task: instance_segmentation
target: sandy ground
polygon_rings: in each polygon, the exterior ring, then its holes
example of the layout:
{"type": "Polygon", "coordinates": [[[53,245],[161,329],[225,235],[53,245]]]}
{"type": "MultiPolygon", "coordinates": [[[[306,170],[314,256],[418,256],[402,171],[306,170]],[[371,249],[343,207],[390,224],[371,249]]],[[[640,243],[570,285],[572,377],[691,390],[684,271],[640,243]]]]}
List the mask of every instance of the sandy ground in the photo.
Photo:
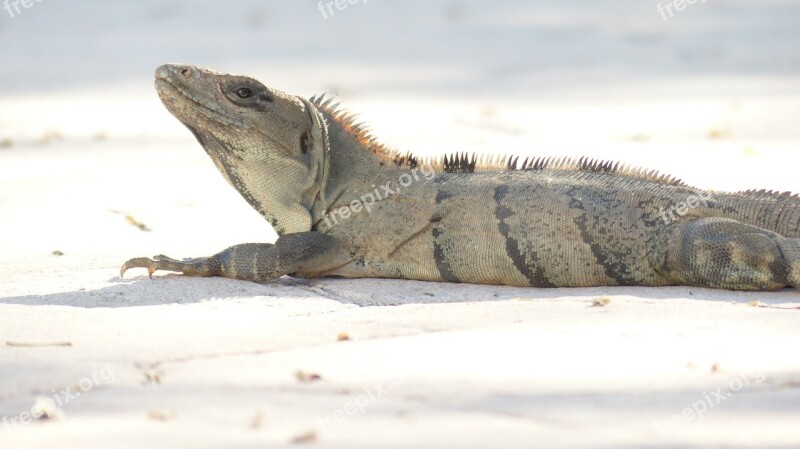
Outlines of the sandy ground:
{"type": "Polygon", "coordinates": [[[267,284],[161,275],[151,280],[139,269],[120,280],[117,269],[126,258],[163,253],[176,257],[205,255],[244,241],[272,241],[276,234],[224,181],[188,132],[161,107],[152,88],[152,70],[163,61],[186,61],[249,74],[295,94],[337,91],[387,142],[428,155],[449,151],[589,156],[656,168],[704,188],[800,190],[796,169],[800,144],[800,7],[788,1],[698,3],[665,22],[652,4],[516,1],[489,8],[478,1],[357,3],[325,20],[312,2],[245,1],[230,15],[216,2],[38,2],[15,17],[0,17],[0,348],[0,444],[1,448],[282,447],[563,447],[620,448],[713,447],[800,447],[800,292],[746,293],[690,288],[529,289],[387,280],[289,279],[267,284]]]}

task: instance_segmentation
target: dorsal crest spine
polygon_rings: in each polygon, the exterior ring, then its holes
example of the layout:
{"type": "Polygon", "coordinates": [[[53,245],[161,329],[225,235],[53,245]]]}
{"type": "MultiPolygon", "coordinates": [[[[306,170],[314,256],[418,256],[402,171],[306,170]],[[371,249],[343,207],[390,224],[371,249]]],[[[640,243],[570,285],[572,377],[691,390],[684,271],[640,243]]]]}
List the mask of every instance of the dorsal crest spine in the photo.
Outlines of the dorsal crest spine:
{"type": "Polygon", "coordinates": [[[465,153],[455,153],[435,158],[419,158],[410,153],[402,153],[378,141],[366,125],[358,120],[358,116],[341,108],[341,103],[334,103],[335,96],[328,97],[324,93],[310,98],[310,102],[351,133],[368,148],[382,159],[400,166],[416,167],[421,165],[432,168],[435,172],[446,173],[468,173],[494,171],[498,172],[519,170],[528,171],[546,170],[559,171],[567,171],[602,174],[678,186],[687,186],[682,181],[669,175],[662,174],[657,171],[634,167],[612,161],[606,161],[583,157],[577,159],[570,157],[527,157],[520,162],[520,156],[494,155],[480,155],[465,153]]]}

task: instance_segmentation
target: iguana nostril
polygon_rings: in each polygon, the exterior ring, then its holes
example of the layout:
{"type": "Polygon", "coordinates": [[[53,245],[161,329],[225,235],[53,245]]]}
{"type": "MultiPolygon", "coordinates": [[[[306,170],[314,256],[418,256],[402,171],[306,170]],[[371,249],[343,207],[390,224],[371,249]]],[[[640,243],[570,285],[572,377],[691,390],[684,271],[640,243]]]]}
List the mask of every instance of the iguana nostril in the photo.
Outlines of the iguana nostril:
{"type": "Polygon", "coordinates": [[[187,77],[187,78],[192,76],[192,69],[187,67],[183,67],[180,72],[182,76],[187,77]]]}

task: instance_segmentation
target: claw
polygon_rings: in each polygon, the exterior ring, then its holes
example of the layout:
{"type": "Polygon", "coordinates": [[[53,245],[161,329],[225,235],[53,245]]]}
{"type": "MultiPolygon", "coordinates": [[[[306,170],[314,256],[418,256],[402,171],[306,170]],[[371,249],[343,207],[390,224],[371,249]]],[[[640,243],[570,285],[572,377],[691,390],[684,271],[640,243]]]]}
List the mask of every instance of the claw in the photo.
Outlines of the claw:
{"type": "Polygon", "coordinates": [[[151,259],[147,258],[135,258],[127,261],[121,266],[120,271],[120,278],[124,277],[125,272],[131,268],[147,268],[149,276],[152,280],[152,275],[158,269],[157,262],[151,259]]]}

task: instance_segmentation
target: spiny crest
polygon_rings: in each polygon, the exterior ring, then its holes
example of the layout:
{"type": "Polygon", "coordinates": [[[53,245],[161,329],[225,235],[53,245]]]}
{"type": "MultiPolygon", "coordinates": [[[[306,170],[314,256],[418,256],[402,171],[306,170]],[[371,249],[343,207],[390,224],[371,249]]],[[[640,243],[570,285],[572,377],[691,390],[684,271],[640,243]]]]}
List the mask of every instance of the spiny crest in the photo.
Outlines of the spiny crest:
{"type": "Polygon", "coordinates": [[[457,153],[449,156],[445,155],[441,161],[433,164],[434,169],[450,173],[466,173],[486,171],[511,171],[515,170],[534,171],[553,170],[603,174],[648,181],[678,186],[687,186],[682,181],[669,175],[662,174],[655,170],[650,170],[629,166],[618,162],[597,160],[585,157],[577,159],[569,157],[543,157],[525,158],[521,163],[519,156],[487,156],[478,157],[464,153],[457,153]]]}
{"type": "Polygon", "coordinates": [[[800,199],[800,195],[789,191],[780,192],[771,190],[762,189],[760,190],[748,190],[736,192],[735,194],[754,199],[771,199],[781,201],[793,202],[800,199]]]}
{"type": "Polygon", "coordinates": [[[454,154],[449,157],[445,154],[442,159],[441,164],[444,172],[451,173],[470,173],[475,172],[477,165],[477,159],[475,154],[469,155],[465,153],[459,154],[454,154]]]}
{"type": "Polygon", "coordinates": [[[437,158],[419,158],[410,153],[402,154],[396,150],[379,142],[364,123],[356,121],[358,116],[340,108],[341,103],[333,103],[335,97],[327,97],[324,93],[309,99],[311,103],[321,110],[327,113],[342,126],[350,131],[367,147],[380,157],[399,166],[414,168],[421,165],[432,169],[436,172],[453,173],[466,173],[496,171],[510,171],[517,170],[530,171],[543,170],[568,171],[603,174],[661,183],[677,186],[687,186],[682,181],[674,177],[660,173],[655,170],[633,167],[616,162],[599,160],[583,157],[577,159],[569,157],[542,157],[526,158],[520,163],[520,156],[488,155],[457,153],[437,158]]]}
{"type": "Polygon", "coordinates": [[[341,103],[334,103],[335,96],[326,97],[326,93],[313,96],[308,100],[319,109],[328,114],[334,120],[346,129],[350,131],[359,141],[381,158],[392,162],[398,165],[406,165],[416,167],[418,159],[409,153],[401,155],[400,152],[383,144],[374,136],[369,128],[362,122],[358,121],[357,115],[341,108],[341,103]]]}
{"type": "Polygon", "coordinates": [[[569,157],[550,157],[540,158],[527,158],[517,167],[518,158],[509,162],[509,169],[534,170],[552,170],[573,171],[604,174],[677,186],[687,186],[684,182],[670,175],[662,174],[655,170],[629,166],[618,162],[598,160],[585,157],[576,159],[569,157]]]}

